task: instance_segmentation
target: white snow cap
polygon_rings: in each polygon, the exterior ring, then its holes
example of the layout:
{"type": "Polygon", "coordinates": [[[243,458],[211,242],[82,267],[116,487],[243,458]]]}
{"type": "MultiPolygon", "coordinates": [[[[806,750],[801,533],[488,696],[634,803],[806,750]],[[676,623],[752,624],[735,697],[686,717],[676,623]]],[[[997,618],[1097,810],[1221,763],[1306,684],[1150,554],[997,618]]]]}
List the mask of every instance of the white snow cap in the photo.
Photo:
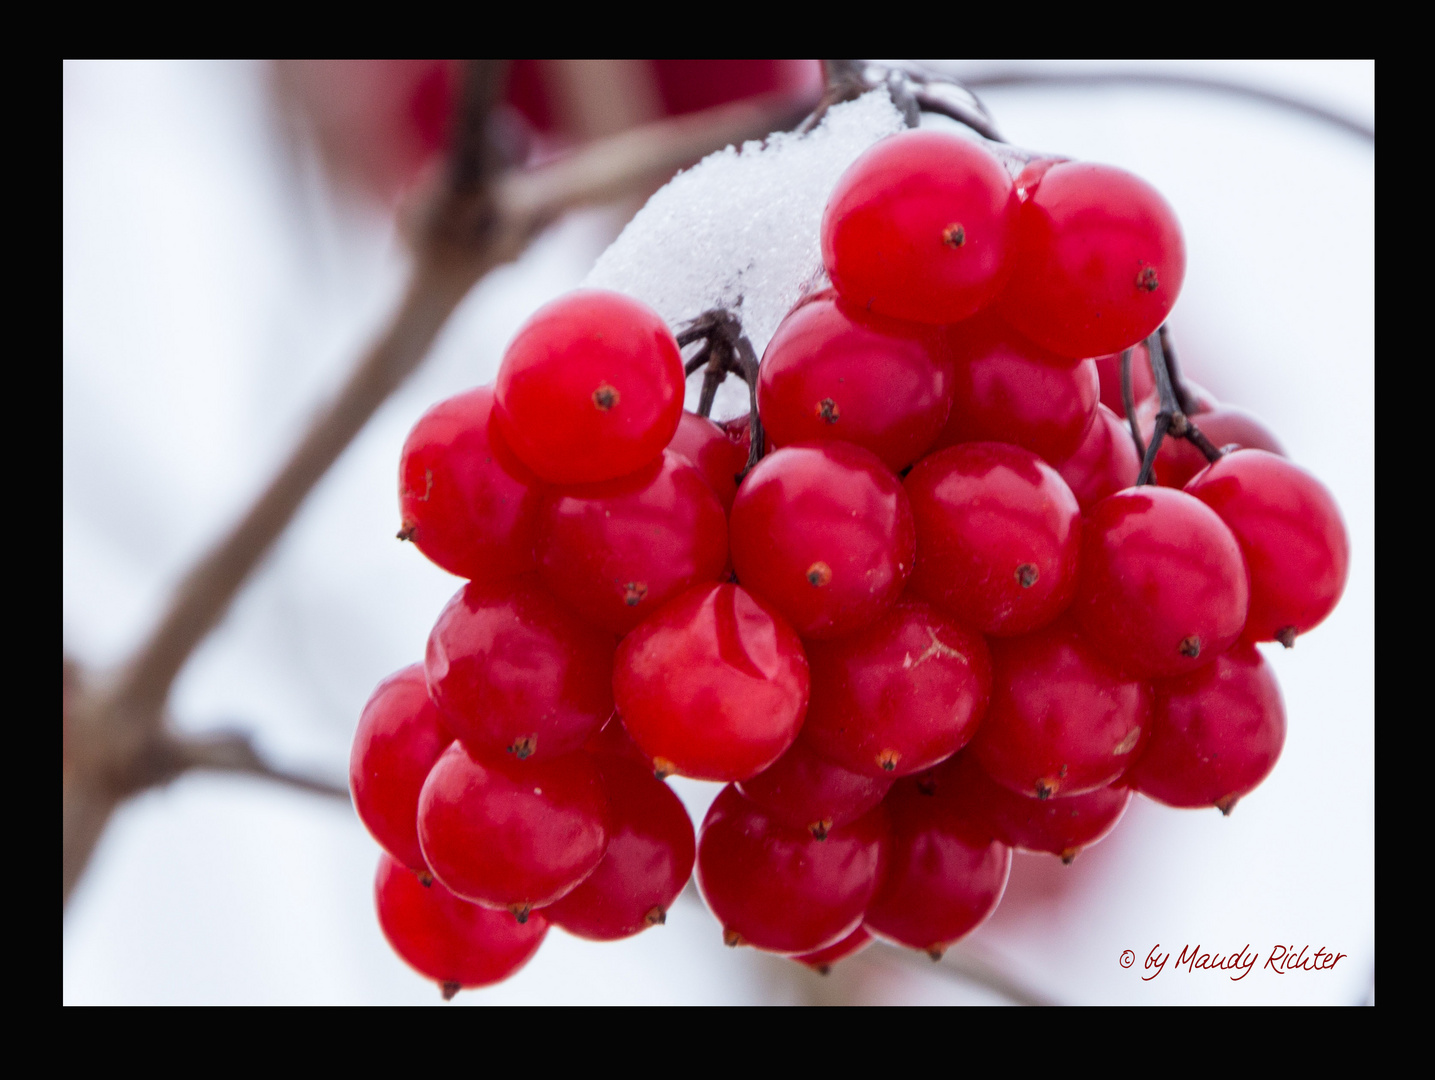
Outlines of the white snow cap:
{"type": "MultiPolygon", "coordinates": [[[[876,141],[905,129],[903,118],[884,88],[830,109],[819,126],[805,135],[783,132],[712,154],[656,192],[599,259],[583,285],[622,292],[653,306],[674,330],[710,308],[723,307],[737,315],[759,358],[782,320],[803,296],[828,286],[820,255],[820,221],[831,190],[848,166],[876,141]]],[[[729,378],[719,391],[712,414],[717,420],[747,413],[749,400],[741,380],[729,378]]],[[[688,408],[695,408],[700,382],[695,376],[688,385],[688,408]]]]}

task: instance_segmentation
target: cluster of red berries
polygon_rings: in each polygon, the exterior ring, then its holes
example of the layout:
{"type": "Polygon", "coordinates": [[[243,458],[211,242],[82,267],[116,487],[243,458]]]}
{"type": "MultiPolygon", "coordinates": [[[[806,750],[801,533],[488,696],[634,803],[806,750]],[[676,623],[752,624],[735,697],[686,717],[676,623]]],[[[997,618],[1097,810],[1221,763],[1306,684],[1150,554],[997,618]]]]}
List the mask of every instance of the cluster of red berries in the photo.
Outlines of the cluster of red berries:
{"type": "Polygon", "coordinates": [[[1118,355],[1156,337],[1181,287],[1185,252],[1173,211],[1147,183],[1112,167],[1037,160],[1015,180],[979,143],[920,130],[881,141],[845,173],[828,203],[820,241],[833,288],[803,301],[775,332],[756,375],[757,423],[716,424],[682,409],[686,366],[676,337],[655,312],[615,292],[578,291],[539,311],[508,346],[496,383],[436,405],[412,430],[401,459],[402,536],[467,583],[437,619],[423,662],[382,683],[361,718],[350,773],[358,811],[386,850],[377,885],[380,922],[398,953],[449,990],[501,980],[534,953],[550,922],[588,939],[616,940],[659,922],[692,871],[726,938],[825,967],[877,936],[936,955],[991,914],[1004,888],[1013,847],[1070,857],[1114,828],[1135,790],[1174,806],[1230,806],[1269,774],[1285,739],[1280,691],[1255,642],[1291,641],[1331,612],[1345,583],[1348,544],[1334,500],[1254,419],[1170,378],[1168,361],[1140,352],[1120,389],[1118,355]],[[1135,487],[1141,465],[1122,402],[1132,402],[1146,440],[1200,424],[1228,450],[1211,462],[1190,442],[1168,437],[1150,462],[1156,483],[1135,487]],[[697,836],[663,776],[726,782],[697,836]]]}

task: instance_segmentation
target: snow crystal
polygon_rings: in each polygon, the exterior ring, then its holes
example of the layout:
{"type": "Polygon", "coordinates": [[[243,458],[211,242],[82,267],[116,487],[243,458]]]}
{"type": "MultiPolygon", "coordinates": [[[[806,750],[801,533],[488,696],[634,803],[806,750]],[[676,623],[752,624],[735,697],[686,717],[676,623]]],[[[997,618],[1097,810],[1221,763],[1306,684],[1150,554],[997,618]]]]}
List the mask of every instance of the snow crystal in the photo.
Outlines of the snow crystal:
{"type": "MultiPolygon", "coordinates": [[[[829,285],[820,258],[819,232],[822,214],[830,193],[845,169],[872,144],[905,128],[903,117],[884,88],[830,109],[819,126],[805,135],[784,132],[714,153],[675,178],[655,194],[596,263],[583,285],[623,292],[653,306],[675,330],[710,308],[723,307],[737,315],[759,358],[783,318],[802,297],[829,285]]],[[[719,391],[712,416],[719,419],[747,413],[747,392],[741,381],[731,377],[719,391]]],[[[695,408],[700,380],[695,377],[688,383],[688,408],[695,408]]]]}

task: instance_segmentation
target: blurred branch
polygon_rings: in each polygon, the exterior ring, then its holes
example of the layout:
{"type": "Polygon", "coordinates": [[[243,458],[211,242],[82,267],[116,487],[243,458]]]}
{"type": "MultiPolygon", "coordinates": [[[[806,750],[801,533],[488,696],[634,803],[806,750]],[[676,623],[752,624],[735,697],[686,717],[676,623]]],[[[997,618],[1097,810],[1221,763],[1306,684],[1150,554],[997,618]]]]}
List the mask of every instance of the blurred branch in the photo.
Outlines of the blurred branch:
{"type": "Polygon", "coordinates": [[[1025,985],[1002,970],[997,965],[977,954],[971,948],[960,945],[951,948],[935,966],[931,960],[914,951],[892,947],[888,952],[897,954],[906,966],[917,967],[987,989],[1017,1005],[1030,1006],[1050,1006],[1058,1003],[1025,985]]]}
{"type": "Polygon", "coordinates": [[[288,460],[232,529],[183,576],[157,626],[110,684],[84,686],[66,696],[63,796],[63,897],[66,902],[114,808],[126,797],[172,777],[174,765],[241,771],[336,795],[338,790],[273,770],[231,742],[215,741],[204,757],[193,744],[178,759],[164,756],[178,744],[164,733],[165,707],[173,681],[296,514],[304,499],[380,406],[422,361],[447,319],[472,286],[494,268],[517,258],[540,231],[571,208],[619,199],[716,150],[793,125],[808,110],[786,98],[760,98],[655,123],[590,144],[549,165],[529,171],[506,166],[488,138],[488,120],[504,78],[499,61],[471,61],[449,168],[417,216],[413,271],[401,301],[379,337],[361,357],[336,397],[319,411],[288,460]]]}
{"type": "Polygon", "coordinates": [[[1104,86],[1151,86],[1212,92],[1259,102],[1302,114],[1335,126],[1374,144],[1375,138],[1374,127],[1305,100],[1242,83],[1202,76],[1152,72],[1041,72],[1013,70],[963,77],[962,84],[970,88],[1010,87],[1027,85],[1104,86]]]}
{"type": "Polygon", "coordinates": [[[350,801],[350,794],[346,784],[338,784],[277,767],[265,761],[255,748],[249,736],[238,731],[185,739],[169,738],[167,748],[173,763],[172,778],[190,770],[201,770],[240,773],[265,779],[304,791],[350,801]]]}

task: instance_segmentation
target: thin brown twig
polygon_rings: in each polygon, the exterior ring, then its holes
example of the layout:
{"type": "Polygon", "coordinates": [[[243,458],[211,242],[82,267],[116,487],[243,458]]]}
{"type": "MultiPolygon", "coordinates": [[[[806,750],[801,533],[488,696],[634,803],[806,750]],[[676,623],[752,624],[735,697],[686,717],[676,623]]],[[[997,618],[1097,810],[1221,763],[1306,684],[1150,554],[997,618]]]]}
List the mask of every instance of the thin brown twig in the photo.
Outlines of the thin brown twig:
{"type": "Polygon", "coordinates": [[[681,347],[702,340],[704,346],[688,363],[686,372],[689,376],[699,370],[698,357],[708,356],[697,415],[709,417],[718,387],[730,373],[743,379],[749,389],[749,432],[751,440],[748,463],[742,475],[756,465],[763,455],[766,441],[757,405],[757,392],[759,361],[749,340],[743,332],[740,319],[727,309],[715,308],[701,314],[677,332],[676,339],[681,347]]]}

